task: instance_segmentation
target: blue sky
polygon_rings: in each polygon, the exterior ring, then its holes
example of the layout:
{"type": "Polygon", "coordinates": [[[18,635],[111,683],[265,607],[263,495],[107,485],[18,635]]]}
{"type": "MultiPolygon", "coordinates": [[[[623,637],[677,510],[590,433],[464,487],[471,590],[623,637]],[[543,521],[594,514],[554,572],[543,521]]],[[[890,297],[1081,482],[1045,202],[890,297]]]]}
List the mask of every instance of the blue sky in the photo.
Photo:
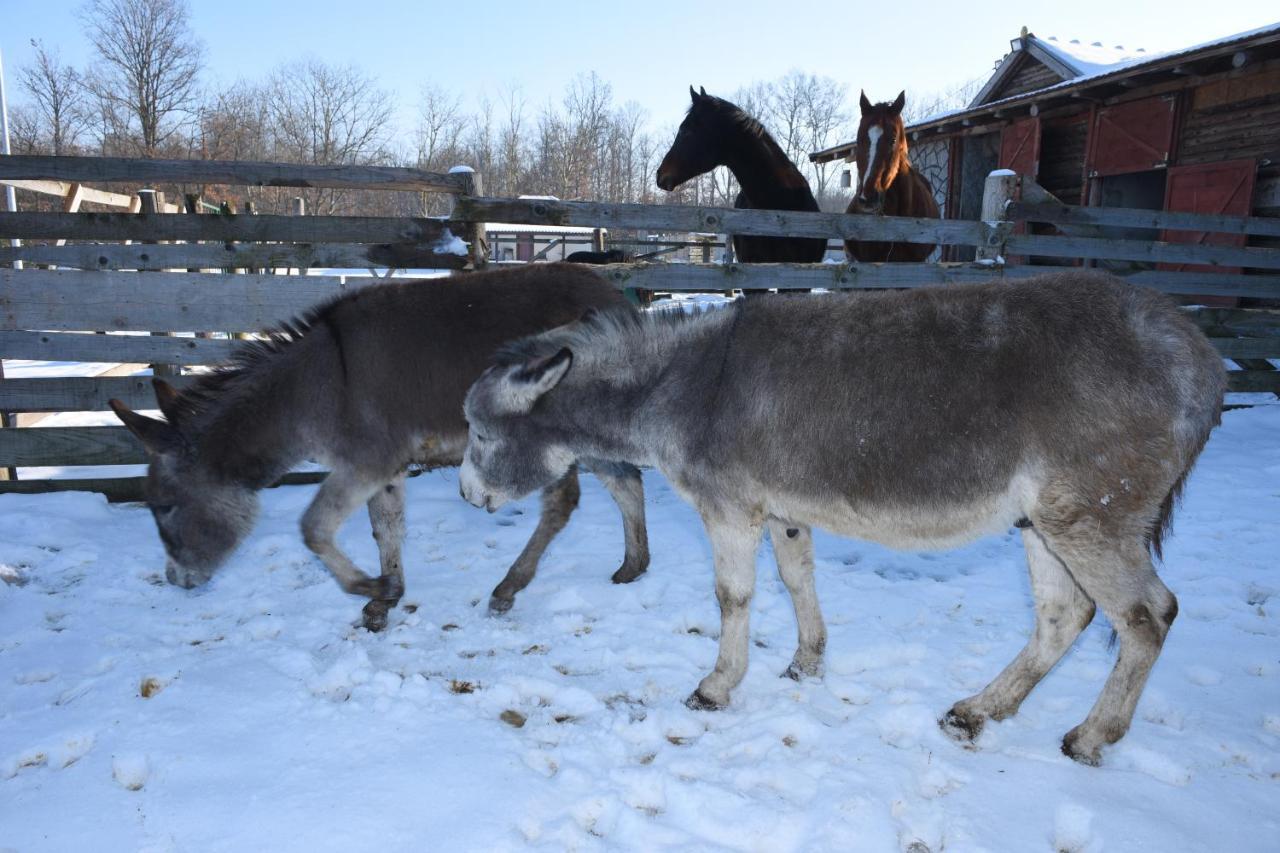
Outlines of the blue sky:
{"type": "MultiPolygon", "coordinates": [[[[406,127],[420,82],[430,80],[475,101],[486,92],[496,103],[511,84],[519,85],[532,113],[549,99],[559,100],[566,84],[577,73],[594,71],[612,85],[617,102],[634,100],[649,112],[655,130],[677,123],[686,106],[689,83],[723,94],[756,80],[773,79],[794,68],[835,78],[882,101],[899,91],[939,91],[987,74],[1025,23],[1034,33],[1158,50],[1180,47],[1267,24],[1280,18],[1274,1],[1236,0],[1196,6],[1196,14],[1180,14],[1172,3],[1080,0],[1051,4],[889,2],[884,14],[863,14],[863,3],[817,4],[751,0],[617,3],[564,0],[546,4],[497,0],[477,4],[392,0],[192,0],[193,25],[208,50],[209,84],[264,77],[277,63],[310,55],[361,66],[398,95],[406,127]]],[[[31,37],[61,48],[64,59],[81,66],[91,57],[76,12],[81,3],[62,0],[0,0],[0,44],[12,100],[17,69],[31,59],[31,37]]]]}

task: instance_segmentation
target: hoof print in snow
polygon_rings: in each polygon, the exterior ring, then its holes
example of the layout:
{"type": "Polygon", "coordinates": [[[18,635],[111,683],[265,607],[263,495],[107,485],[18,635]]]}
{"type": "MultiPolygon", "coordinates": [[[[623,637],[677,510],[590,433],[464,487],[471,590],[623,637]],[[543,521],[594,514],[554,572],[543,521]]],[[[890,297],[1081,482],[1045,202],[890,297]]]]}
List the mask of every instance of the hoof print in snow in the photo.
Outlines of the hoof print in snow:
{"type": "Polygon", "coordinates": [[[474,693],[476,689],[476,685],[472,682],[459,680],[451,680],[449,686],[450,693],[459,694],[470,694],[474,693]]]}
{"type": "Polygon", "coordinates": [[[684,704],[692,710],[705,711],[718,711],[723,709],[724,705],[713,700],[705,696],[699,691],[695,691],[686,699],[684,704]]]}
{"type": "Polygon", "coordinates": [[[113,777],[118,784],[130,791],[139,791],[145,786],[150,772],[149,762],[145,755],[114,756],[112,764],[113,770],[113,777]]]}
{"type": "Polygon", "coordinates": [[[167,682],[154,677],[146,677],[141,682],[139,688],[139,695],[141,698],[148,699],[158,694],[167,686],[167,682]]]}
{"type": "Polygon", "coordinates": [[[521,655],[544,655],[549,651],[548,647],[542,644],[534,644],[523,650],[521,655]]]}
{"type": "Polygon", "coordinates": [[[503,711],[498,717],[501,721],[515,728],[522,728],[525,724],[527,719],[526,716],[515,710],[508,709],[503,711]]]}

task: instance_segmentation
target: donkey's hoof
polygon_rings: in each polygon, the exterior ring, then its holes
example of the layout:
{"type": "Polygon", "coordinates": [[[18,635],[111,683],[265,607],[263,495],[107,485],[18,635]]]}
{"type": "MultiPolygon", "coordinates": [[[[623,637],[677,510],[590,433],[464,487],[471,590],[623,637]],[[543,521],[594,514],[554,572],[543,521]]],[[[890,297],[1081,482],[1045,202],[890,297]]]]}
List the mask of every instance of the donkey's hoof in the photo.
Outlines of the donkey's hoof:
{"type": "Polygon", "coordinates": [[[387,627],[389,610],[394,604],[385,600],[371,600],[363,607],[363,627],[373,633],[381,632],[387,627]]]}
{"type": "Polygon", "coordinates": [[[788,678],[794,681],[799,682],[807,678],[821,678],[823,669],[821,661],[817,661],[806,663],[801,663],[794,660],[779,677],[788,678]]]}
{"type": "Polygon", "coordinates": [[[644,574],[648,570],[644,567],[636,568],[624,564],[610,577],[613,584],[625,584],[633,582],[644,574]]]}
{"type": "Polygon", "coordinates": [[[1061,748],[1064,755],[1079,763],[1089,766],[1096,767],[1101,764],[1101,744],[1096,744],[1091,747],[1086,745],[1087,741],[1082,732],[1082,727],[1075,727],[1064,736],[1061,748]]]}
{"type": "Polygon", "coordinates": [[[699,690],[695,690],[685,701],[685,705],[692,710],[703,711],[716,711],[724,709],[725,705],[717,702],[703,695],[699,690]]]}
{"type": "Polygon", "coordinates": [[[982,731],[985,721],[983,716],[963,710],[957,704],[939,721],[939,726],[947,735],[957,740],[971,742],[975,741],[982,731]]]}
{"type": "Polygon", "coordinates": [[[488,612],[490,616],[500,616],[508,612],[512,607],[514,603],[514,598],[503,598],[493,595],[490,599],[488,607],[488,612]]]}

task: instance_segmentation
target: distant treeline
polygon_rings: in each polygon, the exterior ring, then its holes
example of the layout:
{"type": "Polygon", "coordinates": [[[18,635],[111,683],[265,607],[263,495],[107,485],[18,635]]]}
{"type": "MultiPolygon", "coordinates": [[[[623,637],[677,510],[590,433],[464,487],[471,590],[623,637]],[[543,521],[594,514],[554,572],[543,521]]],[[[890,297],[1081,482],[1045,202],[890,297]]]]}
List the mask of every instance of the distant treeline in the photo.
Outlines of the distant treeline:
{"type": "MultiPolygon", "coordinates": [[[[422,81],[410,137],[400,133],[392,96],[360,68],[309,59],[283,64],[264,79],[216,87],[205,77],[204,46],[191,28],[187,0],[91,0],[81,12],[83,35],[93,47],[94,60],[83,70],[62,63],[57,46],[37,43],[34,63],[18,70],[10,122],[13,153],[264,160],[322,164],[408,165],[438,172],[466,164],[482,174],[486,195],[532,194],[613,202],[731,204],[739,189],[729,173],[719,169],[668,194],[656,188],[653,175],[675,132],[673,126],[655,131],[638,103],[616,104],[609,84],[593,73],[579,75],[568,83],[562,101],[533,109],[515,88],[468,109],[462,94],[422,81]]],[[[824,209],[843,210],[848,193],[839,186],[840,164],[810,165],[808,153],[850,139],[857,125],[847,84],[796,70],[775,81],[758,82],[723,95],[760,119],[806,176],[824,209]]],[[[303,190],[309,212],[384,215],[438,214],[447,211],[448,199],[439,196],[344,190],[303,190]]],[[[214,201],[254,202],[262,212],[286,212],[298,190],[170,187],[172,193],[203,191],[214,201]]],[[[965,100],[964,90],[908,102],[916,116],[965,100]]],[[[687,99],[685,91],[672,91],[672,99],[687,99]]]]}

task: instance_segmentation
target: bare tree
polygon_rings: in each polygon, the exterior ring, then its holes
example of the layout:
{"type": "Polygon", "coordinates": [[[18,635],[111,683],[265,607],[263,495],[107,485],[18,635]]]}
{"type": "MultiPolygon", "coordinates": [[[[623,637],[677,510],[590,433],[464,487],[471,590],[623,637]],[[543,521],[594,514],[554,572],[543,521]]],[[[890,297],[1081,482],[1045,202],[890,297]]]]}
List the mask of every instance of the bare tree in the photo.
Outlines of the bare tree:
{"type": "MultiPolygon", "coordinates": [[[[101,63],[88,78],[88,85],[95,98],[108,104],[117,118],[126,116],[136,125],[137,143],[143,155],[152,156],[174,135],[197,102],[197,83],[204,48],[191,32],[187,0],[90,0],[80,13],[88,36],[101,63]]],[[[107,114],[100,106],[99,115],[107,114]]]]}
{"type": "MultiPolygon", "coordinates": [[[[369,164],[390,160],[387,148],[392,111],[391,99],[371,78],[351,66],[331,66],[314,58],[283,66],[272,75],[266,90],[268,100],[274,156],[292,162],[323,164],[369,164]]],[[[335,213],[340,203],[352,196],[348,190],[306,190],[303,194],[312,210],[335,213]]]]}
{"type": "Polygon", "coordinates": [[[41,122],[34,108],[24,104],[12,106],[9,112],[9,128],[12,153],[19,154],[42,154],[49,153],[42,143],[41,122]]]}
{"type": "Polygon", "coordinates": [[[41,42],[33,39],[31,43],[37,53],[33,64],[21,69],[20,84],[32,101],[46,149],[54,155],[72,153],[76,150],[80,136],[87,126],[90,114],[86,108],[84,89],[78,73],[72,68],[62,63],[56,49],[49,52],[41,42]]]}

